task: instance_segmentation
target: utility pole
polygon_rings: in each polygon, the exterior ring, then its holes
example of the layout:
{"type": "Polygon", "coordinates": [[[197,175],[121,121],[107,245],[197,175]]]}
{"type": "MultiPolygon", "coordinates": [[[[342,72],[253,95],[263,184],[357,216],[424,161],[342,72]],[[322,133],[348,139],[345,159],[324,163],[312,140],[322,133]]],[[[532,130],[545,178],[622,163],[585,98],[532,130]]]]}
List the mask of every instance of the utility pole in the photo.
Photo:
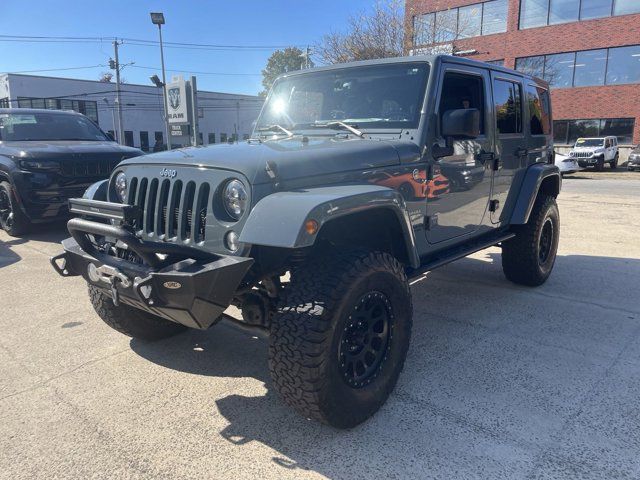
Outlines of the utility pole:
{"type": "Polygon", "coordinates": [[[118,47],[120,44],[116,38],[113,43],[114,49],[115,61],[116,87],[116,98],[115,102],[117,107],[118,127],[117,132],[117,139],[120,144],[124,144],[123,131],[123,125],[121,104],[120,81],[120,68],[118,51],[118,47]]]}

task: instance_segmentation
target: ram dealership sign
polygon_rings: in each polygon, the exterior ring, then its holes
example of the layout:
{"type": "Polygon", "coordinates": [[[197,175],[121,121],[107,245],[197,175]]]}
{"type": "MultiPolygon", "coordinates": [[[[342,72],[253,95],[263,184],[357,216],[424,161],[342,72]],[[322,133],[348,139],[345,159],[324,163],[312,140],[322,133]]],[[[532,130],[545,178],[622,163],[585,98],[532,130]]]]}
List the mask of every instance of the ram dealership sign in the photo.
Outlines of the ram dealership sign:
{"type": "Polygon", "coordinates": [[[168,120],[170,124],[185,124],[189,123],[188,106],[188,100],[186,88],[186,83],[183,77],[179,76],[180,77],[173,77],[172,82],[166,84],[166,89],[168,113],[168,120]]]}

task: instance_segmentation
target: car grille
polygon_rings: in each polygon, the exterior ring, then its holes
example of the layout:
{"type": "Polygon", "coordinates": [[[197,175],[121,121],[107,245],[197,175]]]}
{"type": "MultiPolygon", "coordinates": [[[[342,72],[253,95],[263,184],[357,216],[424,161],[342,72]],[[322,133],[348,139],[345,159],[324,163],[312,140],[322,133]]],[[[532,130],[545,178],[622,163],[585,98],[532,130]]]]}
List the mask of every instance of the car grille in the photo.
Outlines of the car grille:
{"type": "Polygon", "coordinates": [[[188,240],[197,243],[205,240],[205,232],[207,211],[210,200],[210,186],[208,182],[197,183],[189,180],[185,185],[181,180],[175,180],[140,177],[132,177],[129,184],[128,203],[139,206],[138,214],[134,224],[136,230],[149,236],[169,241],[188,240]]]}
{"type": "Polygon", "coordinates": [[[61,172],[63,176],[70,177],[88,177],[101,176],[106,178],[120,161],[119,159],[114,160],[102,159],[92,160],[67,160],[61,161],[61,172]]]}
{"type": "Polygon", "coordinates": [[[573,158],[589,158],[592,156],[592,152],[573,152],[573,158]]]}

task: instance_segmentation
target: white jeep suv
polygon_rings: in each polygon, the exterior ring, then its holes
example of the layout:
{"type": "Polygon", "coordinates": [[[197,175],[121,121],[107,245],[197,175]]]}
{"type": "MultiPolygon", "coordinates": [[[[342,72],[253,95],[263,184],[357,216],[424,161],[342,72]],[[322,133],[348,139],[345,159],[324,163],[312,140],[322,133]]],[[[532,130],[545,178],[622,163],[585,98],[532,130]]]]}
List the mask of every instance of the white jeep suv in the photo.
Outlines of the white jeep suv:
{"type": "Polygon", "coordinates": [[[612,169],[616,169],[619,158],[617,136],[607,136],[596,138],[578,138],[572,150],[570,151],[569,156],[577,160],[580,167],[584,168],[592,166],[599,171],[603,171],[605,163],[609,163],[612,169]]]}

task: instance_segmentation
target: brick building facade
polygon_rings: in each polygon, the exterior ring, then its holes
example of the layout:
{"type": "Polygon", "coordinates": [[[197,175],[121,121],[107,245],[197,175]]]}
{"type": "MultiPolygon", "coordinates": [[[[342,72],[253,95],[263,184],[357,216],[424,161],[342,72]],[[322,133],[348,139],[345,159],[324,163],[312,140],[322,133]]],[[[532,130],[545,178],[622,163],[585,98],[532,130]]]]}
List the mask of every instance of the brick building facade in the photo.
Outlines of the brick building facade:
{"type": "Polygon", "coordinates": [[[411,53],[449,50],[477,60],[502,62],[506,66],[544,77],[552,84],[552,96],[556,144],[569,145],[577,135],[618,134],[622,144],[640,144],[640,0],[496,0],[481,2],[477,0],[406,0],[407,50],[411,53]]]}

